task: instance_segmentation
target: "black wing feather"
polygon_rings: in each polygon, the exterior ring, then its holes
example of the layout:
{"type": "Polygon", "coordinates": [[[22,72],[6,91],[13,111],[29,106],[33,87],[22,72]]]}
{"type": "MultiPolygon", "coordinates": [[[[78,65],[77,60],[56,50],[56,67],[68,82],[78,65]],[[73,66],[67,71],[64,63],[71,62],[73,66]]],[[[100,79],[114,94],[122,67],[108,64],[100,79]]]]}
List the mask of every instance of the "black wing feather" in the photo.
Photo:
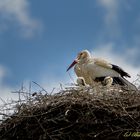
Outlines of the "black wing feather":
{"type": "Polygon", "coordinates": [[[119,66],[111,64],[112,65],[112,69],[119,73],[121,76],[121,77],[125,77],[123,76],[128,77],[132,77],[130,75],[121,68],[119,66]]]}

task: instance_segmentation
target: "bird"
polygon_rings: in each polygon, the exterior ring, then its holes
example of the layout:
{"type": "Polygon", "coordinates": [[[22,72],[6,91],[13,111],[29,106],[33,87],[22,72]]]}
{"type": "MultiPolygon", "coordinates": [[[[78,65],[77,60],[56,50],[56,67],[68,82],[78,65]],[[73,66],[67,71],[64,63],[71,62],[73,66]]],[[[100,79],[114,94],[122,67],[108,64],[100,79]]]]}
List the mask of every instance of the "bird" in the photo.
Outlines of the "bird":
{"type": "Polygon", "coordinates": [[[102,85],[105,85],[107,87],[111,87],[111,86],[113,83],[113,78],[109,76],[105,77],[102,83],[104,84],[102,85]]]}
{"type": "Polygon", "coordinates": [[[82,77],[78,77],[77,80],[77,84],[80,86],[87,86],[87,85],[84,78],[82,77]]]}
{"type": "Polygon", "coordinates": [[[69,71],[75,65],[74,70],[78,78],[79,77],[83,77],[85,80],[86,84],[92,85],[93,83],[98,82],[103,82],[110,85],[115,84],[121,85],[122,86],[126,86],[130,88],[128,89],[136,90],[136,89],[135,85],[134,85],[124,78],[130,78],[131,76],[125,71],[120,67],[117,65],[112,64],[103,59],[99,58],[94,58],[90,53],[88,50],[84,50],[79,53],[78,53],[77,57],[68,68],[67,71],[69,71]]]}

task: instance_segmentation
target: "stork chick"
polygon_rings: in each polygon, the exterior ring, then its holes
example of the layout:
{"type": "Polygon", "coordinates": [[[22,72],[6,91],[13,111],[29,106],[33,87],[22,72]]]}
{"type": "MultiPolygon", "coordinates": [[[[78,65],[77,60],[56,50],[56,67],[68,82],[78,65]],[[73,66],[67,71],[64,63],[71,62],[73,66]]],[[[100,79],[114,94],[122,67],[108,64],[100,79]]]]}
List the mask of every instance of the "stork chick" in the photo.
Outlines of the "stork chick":
{"type": "Polygon", "coordinates": [[[109,76],[107,76],[106,78],[105,76],[103,83],[106,87],[110,87],[111,86],[113,82],[113,78],[109,76]]]}
{"type": "Polygon", "coordinates": [[[79,77],[78,76],[77,81],[78,86],[86,86],[87,85],[84,78],[83,77],[79,77]]]}

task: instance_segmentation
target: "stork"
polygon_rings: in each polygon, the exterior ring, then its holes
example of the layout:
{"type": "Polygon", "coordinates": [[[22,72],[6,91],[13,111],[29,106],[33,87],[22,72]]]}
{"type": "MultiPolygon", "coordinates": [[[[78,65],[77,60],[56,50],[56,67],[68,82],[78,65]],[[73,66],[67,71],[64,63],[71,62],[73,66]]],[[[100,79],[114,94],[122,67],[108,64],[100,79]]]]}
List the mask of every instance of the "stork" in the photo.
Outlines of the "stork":
{"type": "Polygon", "coordinates": [[[78,77],[77,80],[77,85],[80,86],[87,86],[87,85],[84,78],[82,77],[78,77]]]}
{"type": "Polygon", "coordinates": [[[109,85],[114,84],[118,84],[122,86],[127,86],[130,88],[128,89],[136,90],[136,87],[131,83],[125,79],[125,77],[129,77],[130,78],[131,76],[121,68],[118,66],[110,63],[105,60],[98,58],[93,58],[88,50],[84,50],[79,53],[78,53],[77,57],[73,62],[68,68],[67,71],[69,70],[74,66],[75,66],[74,69],[75,72],[78,77],[83,77],[85,80],[86,84],[92,85],[92,82],[104,82],[109,85]]]}

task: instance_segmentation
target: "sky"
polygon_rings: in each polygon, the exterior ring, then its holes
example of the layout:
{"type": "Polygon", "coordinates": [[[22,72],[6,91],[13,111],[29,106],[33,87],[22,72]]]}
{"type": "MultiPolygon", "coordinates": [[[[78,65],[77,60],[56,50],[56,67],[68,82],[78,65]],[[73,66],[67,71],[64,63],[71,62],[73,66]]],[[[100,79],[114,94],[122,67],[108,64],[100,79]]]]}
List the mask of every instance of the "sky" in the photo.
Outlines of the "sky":
{"type": "Polygon", "coordinates": [[[66,74],[66,69],[76,56],[77,53],[85,49],[89,50],[93,56],[99,57],[105,59],[110,62],[120,66],[132,76],[131,81],[135,80],[137,75],[140,71],[140,5],[140,1],[136,0],[63,0],[46,0],[42,1],[34,0],[0,0],[0,97],[4,99],[16,96],[10,92],[18,90],[23,82],[28,85],[30,81],[34,81],[38,83],[46,89],[51,89],[61,83],[64,84],[71,82],[76,77],[72,69],[70,72],[72,79],[67,72],[66,74]]]}

